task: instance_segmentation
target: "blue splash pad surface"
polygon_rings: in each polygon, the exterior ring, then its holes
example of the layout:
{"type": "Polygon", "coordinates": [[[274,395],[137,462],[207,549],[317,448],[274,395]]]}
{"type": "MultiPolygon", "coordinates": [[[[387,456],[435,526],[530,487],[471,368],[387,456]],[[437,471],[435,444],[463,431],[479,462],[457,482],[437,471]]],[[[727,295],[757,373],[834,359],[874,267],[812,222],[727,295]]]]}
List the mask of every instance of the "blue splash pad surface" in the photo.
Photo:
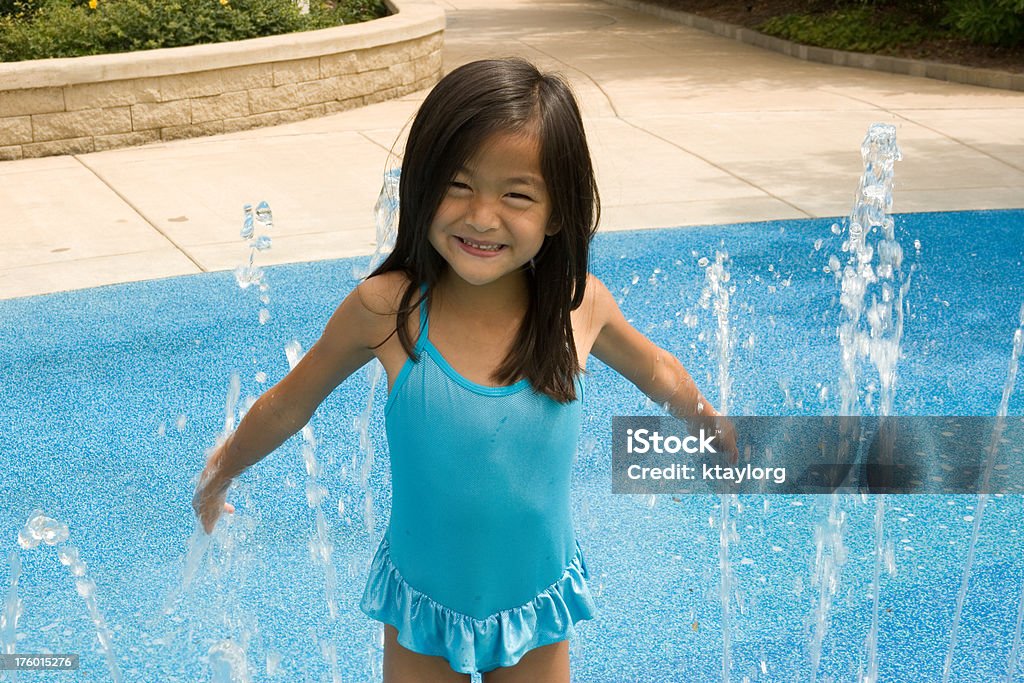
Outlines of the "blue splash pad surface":
{"type": "MultiPolygon", "coordinates": [[[[367,404],[366,369],[332,393],[313,419],[338,578],[339,617],[328,621],[322,572],[309,555],[314,515],[307,506],[298,436],[245,475],[232,498],[240,510],[221,526],[198,578],[166,618],[159,607],[179,581],[191,519],[192,481],[223,422],[228,377],[240,373],[243,397],[256,395],[287,372],[283,345],[295,338],[308,349],[366,262],[365,258],[266,268],[272,320],[258,325],[258,292],[238,289],[230,273],[207,274],[0,302],[0,454],[0,592],[8,591],[12,551],[21,557],[19,652],[78,652],[83,668],[66,680],[110,680],[88,613],[52,547],[21,550],[16,533],[35,508],[67,523],[97,588],[97,600],[113,630],[119,667],[126,681],[209,680],[206,652],[224,637],[244,641],[253,680],[330,680],[326,645],[337,647],[337,670],[353,680],[370,680],[381,656],[373,625],[357,608],[371,552],[386,523],[390,495],[382,419],[383,391],[379,390],[369,425],[377,456],[370,479],[370,515],[351,463],[361,459],[353,420],[367,404]]],[[[838,406],[838,283],[822,268],[841,248],[830,219],[604,234],[594,241],[592,270],[608,285],[635,326],[681,359],[710,397],[716,398],[712,314],[697,304],[705,281],[699,259],[725,250],[731,258],[734,414],[836,414],[838,406]]],[[[585,421],[573,491],[578,534],[585,551],[600,616],[581,625],[572,649],[575,681],[722,680],[722,623],[719,590],[718,496],[615,496],[610,493],[610,415],[659,414],[633,386],[591,358],[585,421]]],[[[898,414],[993,415],[1000,400],[1024,289],[1024,210],[898,215],[898,235],[913,273],[896,401],[898,414]]],[[[748,496],[729,512],[737,535],[729,550],[734,596],[731,636],[732,681],[810,680],[815,529],[828,513],[828,497],[748,496]]],[[[882,574],[878,645],[881,680],[940,680],[977,497],[888,496],[884,535],[894,546],[896,574],[882,574]]],[[[989,500],[958,637],[952,680],[987,682],[1005,675],[1024,572],[1021,499],[1012,495],[989,500]]],[[[871,614],[875,497],[842,497],[848,551],[821,656],[819,680],[853,681],[865,666],[871,614]]],[[[1024,414],[1024,390],[1010,401],[1010,415],[1024,414]]],[[[18,681],[52,680],[57,673],[22,673],[18,681]]]]}

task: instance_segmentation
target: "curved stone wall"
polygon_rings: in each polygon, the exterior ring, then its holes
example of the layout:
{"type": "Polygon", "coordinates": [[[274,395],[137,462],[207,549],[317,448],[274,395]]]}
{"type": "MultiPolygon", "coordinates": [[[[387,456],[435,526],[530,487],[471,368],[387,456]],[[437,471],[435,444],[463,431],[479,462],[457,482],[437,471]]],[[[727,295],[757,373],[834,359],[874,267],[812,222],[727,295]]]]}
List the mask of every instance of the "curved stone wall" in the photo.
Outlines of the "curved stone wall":
{"type": "Polygon", "coordinates": [[[355,25],[234,42],[118,54],[0,64],[0,160],[83,153],[166,140],[230,132],[310,118],[400,96],[433,85],[440,77],[444,11],[432,3],[413,0],[387,0],[392,16],[355,25]]]}

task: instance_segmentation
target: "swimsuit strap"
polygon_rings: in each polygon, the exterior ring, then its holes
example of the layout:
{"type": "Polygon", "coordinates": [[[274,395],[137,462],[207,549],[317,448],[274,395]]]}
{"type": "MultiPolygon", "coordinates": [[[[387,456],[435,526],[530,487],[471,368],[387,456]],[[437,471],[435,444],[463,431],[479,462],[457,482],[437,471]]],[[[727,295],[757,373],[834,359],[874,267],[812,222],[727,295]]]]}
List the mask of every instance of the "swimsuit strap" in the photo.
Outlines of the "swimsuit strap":
{"type": "Polygon", "coordinates": [[[428,336],[429,324],[427,306],[427,300],[425,296],[427,286],[423,283],[420,287],[421,300],[419,306],[420,311],[419,322],[419,334],[415,348],[417,355],[428,342],[428,336]]]}

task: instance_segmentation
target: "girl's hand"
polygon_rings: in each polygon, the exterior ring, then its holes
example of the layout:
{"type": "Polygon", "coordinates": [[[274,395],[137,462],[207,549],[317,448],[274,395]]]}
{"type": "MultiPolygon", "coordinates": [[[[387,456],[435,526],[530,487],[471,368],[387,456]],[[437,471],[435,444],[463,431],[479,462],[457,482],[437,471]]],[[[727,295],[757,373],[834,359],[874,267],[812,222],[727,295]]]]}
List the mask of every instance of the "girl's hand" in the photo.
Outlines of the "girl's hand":
{"type": "Polygon", "coordinates": [[[736,465],[739,459],[736,430],[733,422],[725,416],[719,415],[714,418],[715,424],[716,439],[723,449],[723,451],[731,464],[736,465]]]}
{"type": "Polygon", "coordinates": [[[232,479],[220,476],[217,465],[219,449],[209,458],[206,466],[201,474],[192,502],[193,509],[207,534],[211,534],[222,512],[234,513],[235,507],[226,501],[226,493],[232,479]]]}
{"type": "Polygon", "coordinates": [[[739,458],[735,425],[727,417],[716,412],[708,406],[708,412],[691,420],[688,428],[692,434],[696,434],[703,430],[705,434],[714,434],[715,444],[721,454],[733,465],[737,464],[739,458]]]}

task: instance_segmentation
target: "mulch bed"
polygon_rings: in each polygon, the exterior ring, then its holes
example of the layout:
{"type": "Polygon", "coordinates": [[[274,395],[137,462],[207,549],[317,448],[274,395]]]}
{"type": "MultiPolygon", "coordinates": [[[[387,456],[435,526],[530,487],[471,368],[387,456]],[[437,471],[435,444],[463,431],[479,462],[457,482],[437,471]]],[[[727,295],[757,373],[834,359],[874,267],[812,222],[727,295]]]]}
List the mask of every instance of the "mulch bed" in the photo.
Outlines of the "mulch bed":
{"type": "MultiPolygon", "coordinates": [[[[826,0],[814,2],[791,0],[641,0],[648,3],[750,28],[755,28],[772,17],[812,11],[827,11],[840,4],[826,0]]],[[[912,46],[908,46],[881,53],[893,56],[999,70],[1024,74],[1024,46],[1008,48],[974,45],[963,39],[955,38],[936,38],[912,46]]],[[[900,12],[898,8],[883,5],[875,7],[877,12],[900,12]]]]}

